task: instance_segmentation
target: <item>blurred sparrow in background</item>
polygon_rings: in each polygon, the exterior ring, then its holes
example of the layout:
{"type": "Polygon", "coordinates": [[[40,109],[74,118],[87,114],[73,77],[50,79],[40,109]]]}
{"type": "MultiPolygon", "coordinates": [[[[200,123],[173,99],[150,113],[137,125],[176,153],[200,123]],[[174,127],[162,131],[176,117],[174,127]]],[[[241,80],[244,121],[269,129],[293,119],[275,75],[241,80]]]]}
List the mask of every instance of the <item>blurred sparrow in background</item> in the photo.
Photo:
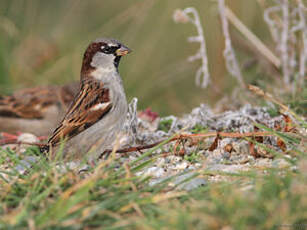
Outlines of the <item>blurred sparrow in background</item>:
{"type": "Polygon", "coordinates": [[[37,135],[49,135],[57,124],[62,119],[74,97],[78,91],[79,87],[79,83],[72,83],[62,86],[48,86],[31,88],[20,90],[9,96],[0,96],[0,132],[20,133],[28,132],[37,135]]]}

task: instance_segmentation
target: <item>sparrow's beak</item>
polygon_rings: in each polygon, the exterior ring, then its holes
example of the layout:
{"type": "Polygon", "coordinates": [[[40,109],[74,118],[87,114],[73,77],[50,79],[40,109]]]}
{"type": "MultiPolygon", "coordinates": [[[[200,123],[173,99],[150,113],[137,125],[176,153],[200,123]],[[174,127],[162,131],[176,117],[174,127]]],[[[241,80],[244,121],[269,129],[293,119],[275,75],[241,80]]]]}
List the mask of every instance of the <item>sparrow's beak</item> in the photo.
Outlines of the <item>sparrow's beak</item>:
{"type": "Polygon", "coordinates": [[[129,50],[129,48],[125,46],[120,46],[122,47],[116,50],[116,55],[119,56],[124,56],[129,53],[132,52],[130,48],[129,50]]]}

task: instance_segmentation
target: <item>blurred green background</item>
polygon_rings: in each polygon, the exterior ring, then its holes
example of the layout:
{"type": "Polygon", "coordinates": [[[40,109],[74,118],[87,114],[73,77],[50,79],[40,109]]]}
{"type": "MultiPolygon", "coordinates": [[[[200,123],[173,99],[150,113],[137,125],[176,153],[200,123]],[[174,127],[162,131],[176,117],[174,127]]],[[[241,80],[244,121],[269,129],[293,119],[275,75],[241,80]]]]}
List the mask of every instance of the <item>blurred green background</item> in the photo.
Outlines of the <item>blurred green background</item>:
{"type": "MultiPolygon", "coordinates": [[[[80,66],[83,53],[90,41],[98,37],[112,37],[121,41],[134,51],[121,61],[120,72],[123,78],[129,102],[132,97],[139,97],[139,110],[149,107],[163,115],[173,114],[178,115],[187,112],[201,103],[213,104],[223,97],[229,95],[238,84],[226,71],[223,57],[224,41],[222,34],[216,1],[192,0],[123,0],[54,0],[50,1],[28,0],[0,0],[0,93],[8,93],[18,88],[50,84],[60,84],[79,79],[80,66]],[[187,62],[188,56],[196,54],[200,44],[187,42],[187,38],[196,34],[196,29],[190,24],[176,24],[172,18],[174,10],[178,8],[185,8],[191,6],[196,7],[200,15],[207,43],[207,48],[211,78],[211,83],[205,90],[195,86],[195,75],[201,61],[187,62]]],[[[267,27],[263,20],[263,11],[258,1],[232,0],[225,2],[237,15],[268,47],[273,48],[271,38],[267,27]]],[[[231,25],[231,33],[233,37],[233,44],[236,49],[243,72],[244,78],[247,83],[256,83],[263,80],[273,80],[270,76],[263,73],[242,36],[231,25]]]]}

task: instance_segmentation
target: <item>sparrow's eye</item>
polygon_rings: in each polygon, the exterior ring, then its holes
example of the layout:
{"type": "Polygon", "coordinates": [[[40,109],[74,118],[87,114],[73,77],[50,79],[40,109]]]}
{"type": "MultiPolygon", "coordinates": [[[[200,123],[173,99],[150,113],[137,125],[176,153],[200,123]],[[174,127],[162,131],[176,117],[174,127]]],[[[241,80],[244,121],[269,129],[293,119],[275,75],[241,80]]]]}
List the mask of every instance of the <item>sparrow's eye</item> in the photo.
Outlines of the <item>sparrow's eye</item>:
{"type": "Polygon", "coordinates": [[[108,54],[112,51],[111,50],[109,46],[105,46],[102,50],[104,53],[108,54]]]}
{"type": "Polygon", "coordinates": [[[102,51],[106,54],[110,54],[114,53],[117,49],[117,47],[113,46],[104,46],[103,48],[102,46],[102,51]]]}

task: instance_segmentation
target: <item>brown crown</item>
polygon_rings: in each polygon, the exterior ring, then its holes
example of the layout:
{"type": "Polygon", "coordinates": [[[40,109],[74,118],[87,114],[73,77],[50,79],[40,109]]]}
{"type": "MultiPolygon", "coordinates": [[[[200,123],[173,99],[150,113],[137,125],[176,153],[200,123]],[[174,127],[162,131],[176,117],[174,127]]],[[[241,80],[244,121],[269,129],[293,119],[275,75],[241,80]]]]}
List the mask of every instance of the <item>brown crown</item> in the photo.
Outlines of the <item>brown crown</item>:
{"type": "Polygon", "coordinates": [[[87,75],[94,70],[94,67],[91,66],[91,63],[93,56],[102,48],[100,47],[107,44],[103,42],[94,42],[89,45],[84,54],[82,66],[81,73],[81,78],[87,75]]]}

